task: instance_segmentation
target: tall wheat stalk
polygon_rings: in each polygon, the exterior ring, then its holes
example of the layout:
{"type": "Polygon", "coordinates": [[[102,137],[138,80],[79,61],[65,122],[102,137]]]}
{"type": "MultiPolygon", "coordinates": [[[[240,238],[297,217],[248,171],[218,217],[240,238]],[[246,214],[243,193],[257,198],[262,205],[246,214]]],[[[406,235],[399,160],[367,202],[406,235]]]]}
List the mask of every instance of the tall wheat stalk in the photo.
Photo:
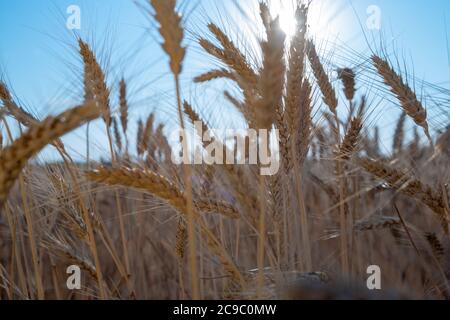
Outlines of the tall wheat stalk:
{"type": "MultiPolygon", "coordinates": [[[[155,19],[159,22],[160,26],[159,31],[164,41],[162,45],[163,49],[168,55],[170,59],[170,66],[175,82],[176,98],[179,120],[181,128],[184,132],[185,128],[181,98],[180,75],[185,54],[185,49],[182,45],[184,33],[181,23],[181,18],[176,10],[176,0],[149,0],[155,11],[155,19]]],[[[182,142],[184,151],[183,158],[183,172],[187,205],[187,227],[189,256],[191,276],[192,297],[196,300],[200,298],[197,259],[197,254],[195,232],[195,221],[193,203],[191,173],[191,169],[189,165],[188,142],[184,138],[182,142]]]]}

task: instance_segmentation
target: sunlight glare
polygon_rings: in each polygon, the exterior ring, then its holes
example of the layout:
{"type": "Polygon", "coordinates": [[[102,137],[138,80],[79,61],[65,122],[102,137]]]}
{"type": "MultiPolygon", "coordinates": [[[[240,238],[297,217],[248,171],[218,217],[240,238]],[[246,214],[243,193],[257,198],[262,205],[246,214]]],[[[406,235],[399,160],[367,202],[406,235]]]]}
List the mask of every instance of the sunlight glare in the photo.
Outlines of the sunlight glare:
{"type": "Polygon", "coordinates": [[[270,1],[270,9],[271,13],[274,17],[278,16],[280,20],[280,27],[286,35],[289,40],[295,34],[296,28],[295,12],[295,8],[291,1],[270,1]]]}
{"type": "MultiPolygon", "coordinates": [[[[309,7],[308,20],[308,28],[310,36],[319,39],[326,39],[335,35],[338,23],[336,17],[330,16],[337,11],[335,11],[337,0],[332,1],[324,1],[320,4],[316,2],[311,3],[309,7]],[[323,10],[323,8],[327,8],[327,10],[323,10]]],[[[273,17],[279,17],[280,21],[280,27],[286,35],[288,40],[292,38],[295,34],[297,25],[295,17],[296,4],[297,0],[273,0],[269,2],[270,11],[273,17]]]]}

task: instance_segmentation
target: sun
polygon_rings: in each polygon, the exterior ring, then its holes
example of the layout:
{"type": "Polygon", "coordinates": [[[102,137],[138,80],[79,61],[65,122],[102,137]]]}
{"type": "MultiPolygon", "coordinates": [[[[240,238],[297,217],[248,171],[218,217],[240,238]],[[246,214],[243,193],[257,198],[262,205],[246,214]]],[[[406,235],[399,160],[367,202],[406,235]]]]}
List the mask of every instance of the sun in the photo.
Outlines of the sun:
{"type": "MultiPolygon", "coordinates": [[[[308,31],[309,35],[317,39],[326,39],[335,36],[337,30],[345,24],[345,16],[349,16],[343,12],[336,16],[337,8],[337,4],[338,0],[322,0],[324,1],[310,3],[308,9],[308,31]]],[[[279,17],[280,27],[286,35],[288,40],[292,38],[296,33],[297,25],[295,14],[297,6],[297,0],[271,0],[269,3],[269,8],[273,17],[279,17]]]]}
{"type": "Polygon", "coordinates": [[[279,16],[280,27],[286,35],[288,39],[292,38],[295,34],[297,25],[295,17],[295,9],[293,1],[270,1],[270,10],[273,17],[279,16]]]}

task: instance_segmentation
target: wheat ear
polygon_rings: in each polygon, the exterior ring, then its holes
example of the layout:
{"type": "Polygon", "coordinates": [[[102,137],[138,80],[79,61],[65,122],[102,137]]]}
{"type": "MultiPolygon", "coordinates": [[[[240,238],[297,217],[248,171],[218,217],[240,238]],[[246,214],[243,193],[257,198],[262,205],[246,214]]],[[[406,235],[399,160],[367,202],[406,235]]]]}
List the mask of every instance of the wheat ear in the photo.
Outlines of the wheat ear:
{"type": "Polygon", "coordinates": [[[216,70],[212,70],[203,74],[200,75],[194,78],[194,82],[197,83],[201,83],[211,81],[216,79],[225,78],[236,81],[236,77],[234,73],[224,69],[218,69],[216,70]]]}
{"type": "Polygon", "coordinates": [[[128,111],[127,90],[127,86],[125,80],[122,78],[119,84],[119,99],[120,119],[121,123],[124,134],[126,135],[127,131],[128,123],[128,111]]]}
{"type": "Polygon", "coordinates": [[[372,55],[372,60],[379,74],[383,79],[386,85],[390,87],[391,91],[399,100],[401,106],[408,116],[412,118],[417,125],[423,128],[426,135],[432,143],[427,120],[427,113],[421,102],[418,99],[415,93],[408,85],[399,74],[397,74],[388,62],[376,55],[372,55]]]}
{"type": "Polygon", "coordinates": [[[356,149],[362,128],[362,120],[360,117],[356,117],[351,120],[350,125],[339,148],[338,157],[344,160],[349,160],[356,149]]]}
{"type": "Polygon", "coordinates": [[[317,81],[319,87],[323,95],[323,99],[326,104],[329,108],[332,113],[335,114],[337,109],[338,101],[336,97],[336,94],[332,86],[329,78],[325,71],[323,66],[317,53],[316,48],[312,40],[307,41],[307,54],[312,70],[317,81]]]}
{"type": "Polygon", "coordinates": [[[102,110],[102,116],[108,128],[111,124],[110,104],[109,97],[110,92],[106,84],[105,75],[97,60],[95,55],[87,43],[79,39],[79,46],[80,54],[83,60],[84,66],[84,78],[85,102],[95,101],[102,110]]]}
{"type": "Polygon", "coordinates": [[[11,188],[25,166],[29,159],[41,150],[48,144],[89,121],[96,119],[101,113],[99,109],[93,104],[87,104],[66,111],[55,117],[49,117],[36,125],[32,125],[26,133],[16,140],[9,146],[3,149],[0,154],[0,206],[4,202],[11,188]]]}
{"type": "Polygon", "coordinates": [[[430,208],[437,216],[446,232],[448,232],[448,227],[445,209],[445,204],[442,195],[436,192],[429,186],[417,179],[410,178],[408,174],[397,169],[392,168],[382,162],[369,159],[359,159],[358,163],[367,171],[378,178],[384,180],[392,188],[421,202],[430,208]]]}
{"type": "Polygon", "coordinates": [[[403,141],[405,137],[404,132],[404,127],[406,119],[407,114],[404,112],[402,112],[401,116],[400,116],[396,126],[395,133],[394,131],[393,145],[392,149],[394,153],[398,153],[397,154],[401,152],[403,148],[403,141]]]}
{"type": "MultiPolygon", "coordinates": [[[[100,168],[98,170],[85,173],[88,178],[93,181],[103,183],[110,185],[118,185],[145,190],[162,199],[187,217],[189,213],[186,204],[186,198],[182,191],[177,188],[169,181],[165,178],[151,171],[133,170],[126,168],[116,168],[112,169],[100,168]]],[[[234,280],[241,282],[243,281],[242,276],[222,246],[205,224],[202,219],[198,217],[198,213],[194,210],[195,217],[200,226],[200,230],[212,252],[217,255],[223,264],[225,269],[230,273],[234,280]]],[[[214,206],[219,209],[222,204],[218,204],[214,206]]]]}
{"type": "Polygon", "coordinates": [[[355,79],[355,75],[354,71],[350,68],[345,68],[341,69],[338,69],[338,76],[340,80],[341,80],[344,87],[344,93],[347,99],[347,100],[351,102],[354,98],[356,90],[355,79]]]}
{"type": "Polygon", "coordinates": [[[263,57],[263,64],[261,74],[260,74],[258,87],[261,98],[256,103],[254,110],[254,115],[258,129],[270,129],[275,122],[276,116],[276,111],[280,106],[283,93],[283,88],[285,73],[284,49],[285,35],[281,30],[279,26],[279,18],[270,22],[270,26],[267,32],[268,36],[267,41],[262,41],[261,46],[263,57]]]}
{"type": "MultiPolygon", "coordinates": [[[[162,47],[170,58],[170,66],[175,83],[176,99],[179,122],[182,130],[185,130],[184,119],[184,115],[182,109],[180,79],[180,74],[182,70],[182,63],[186,52],[182,44],[184,32],[181,22],[181,18],[176,9],[176,0],[149,0],[155,12],[155,19],[160,25],[159,32],[163,39],[162,47]]],[[[191,168],[188,164],[189,163],[188,146],[186,139],[181,140],[184,152],[183,167],[182,166],[185,188],[187,212],[187,228],[189,256],[189,263],[191,274],[191,283],[193,299],[196,300],[200,298],[198,273],[197,268],[195,228],[195,217],[193,205],[192,177],[191,168]]]]}
{"type": "Polygon", "coordinates": [[[307,10],[305,6],[299,6],[296,11],[297,30],[291,42],[289,56],[286,86],[285,108],[287,115],[287,120],[291,134],[295,134],[295,129],[298,123],[297,121],[300,117],[299,112],[300,112],[302,81],[304,74],[305,50],[306,45],[305,38],[307,27],[306,25],[307,21],[307,10]]]}
{"type": "Polygon", "coordinates": [[[159,31],[164,41],[162,45],[163,48],[170,58],[170,66],[171,70],[174,75],[179,75],[182,70],[182,65],[186,52],[185,48],[181,44],[183,40],[184,34],[181,24],[181,17],[176,10],[176,0],[149,0],[155,12],[154,19],[160,23],[159,31]]]}
{"type": "Polygon", "coordinates": [[[216,38],[221,44],[223,47],[223,55],[220,59],[223,61],[233,70],[237,73],[240,78],[246,83],[246,86],[254,87],[257,81],[257,77],[255,73],[246,59],[244,55],[234,44],[229,38],[218,26],[211,22],[208,26],[209,30],[213,33],[216,38]]]}

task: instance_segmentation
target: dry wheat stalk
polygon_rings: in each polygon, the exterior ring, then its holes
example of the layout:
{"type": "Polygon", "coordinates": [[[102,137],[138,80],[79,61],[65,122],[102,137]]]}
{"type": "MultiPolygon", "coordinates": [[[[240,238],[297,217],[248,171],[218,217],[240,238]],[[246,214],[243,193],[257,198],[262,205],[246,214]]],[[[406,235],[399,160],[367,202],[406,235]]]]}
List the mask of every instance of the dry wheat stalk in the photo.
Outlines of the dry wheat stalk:
{"type": "MultiPolygon", "coordinates": [[[[39,123],[39,120],[19,106],[15,103],[7,87],[4,83],[0,81],[0,99],[3,103],[5,107],[8,114],[16,119],[20,123],[26,127],[30,127],[31,125],[35,125],[39,123]]],[[[52,144],[59,150],[65,155],[65,149],[63,144],[61,140],[57,139],[52,144]]]]}
{"type": "Polygon", "coordinates": [[[140,157],[145,151],[142,144],[143,140],[144,126],[142,119],[139,119],[137,122],[137,126],[136,141],[137,153],[140,157]]]}
{"type": "Polygon", "coordinates": [[[236,75],[235,77],[234,73],[224,69],[218,69],[216,70],[212,70],[203,74],[200,75],[194,78],[194,83],[199,83],[211,81],[217,79],[223,78],[227,78],[232,80],[236,80],[236,75]]]}
{"type": "Polygon", "coordinates": [[[184,33],[181,23],[181,17],[176,10],[176,0],[149,0],[155,12],[155,20],[160,23],[159,31],[164,41],[162,45],[163,48],[170,58],[170,68],[174,75],[179,75],[182,70],[182,64],[186,51],[182,44],[184,33]]]}
{"type": "Polygon", "coordinates": [[[441,259],[444,256],[445,250],[441,242],[437,236],[434,232],[429,232],[424,234],[426,240],[430,246],[433,253],[437,259],[441,259]]]}
{"type": "Polygon", "coordinates": [[[119,151],[121,151],[123,146],[122,143],[122,139],[119,131],[119,127],[117,121],[115,117],[112,118],[113,131],[116,144],[119,151]]]}
{"type": "Polygon", "coordinates": [[[232,205],[224,201],[216,201],[212,199],[207,199],[203,200],[202,199],[194,201],[194,204],[199,211],[206,213],[219,213],[226,217],[233,219],[239,219],[240,215],[239,211],[232,205]]]}
{"type": "Polygon", "coordinates": [[[206,51],[214,56],[223,62],[237,74],[235,78],[242,88],[255,88],[257,83],[257,76],[245,57],[245,56],[219,27],[213,23],[209,23],[208,27],[222,46],[223,50],[214,46],[213,44],[206,42],[201,38],[200,43],[206,51]]]}
{"type": "Polygon", "coordinates": [[[400,102],[401,106],[408,116],[414,120],[416,124],[422,127],[430,141],[432,141],[429,131],[427,120],[427,113],[421,102],[418,99],[415,93],[408,85],[399,74],[397,74],[387,61],[373,54],[372,60],[379,74],[383,79],[386,85],[387,85],[391,88],[391,92],[397,97],[400,102]]]}
{"type": "Polygon", "coordinates": [[[270,10],[266,2],[262,1],[260,1],[259,4],[260,12],[260,16],[266,31],[270,28],[270,23],[272,18],[271,15],[270,10]]]}
{"type": "Polygon", "coordinates": [[[240,111],[246,120],[250,128],[254,128],[255,127],[254,122],[254,115],[253,111],[249,108],[247,106],[247,102],[252,100],[250,99],[246,99],[246,101],[242,102],[237,99],[231,95],[228,91],[224,91],[224,97],[234,106],[240,111]]]}
{"type": "MultiPolygon", "coordinates": [[[[196,122],[201,122],[203,135],[204,134],[210,129],[206,123],[192,107],[187,101],[184,101],[183,106],[185,114],[187,115],[193,124],[196,122]]],[[[198,137],[203,141],[203,137],[201,136],[198,137]]],[[[200,135],[200,132],[198,132],[196,133],[200,135]]]]}
{"type": "MultiPolygon", "coordinates": [[[[165,178],[151,171],[135,170],[122,167],[122,168],[107,169],[102,167],[94,171],[85,173],[90,180],[101,183],[105,183],[109,185],[117,185],[141,189],[147,191],[164,200],[183,214],[188,215],[186,201],[182,191],[177,188],[169,181],[165,178]]],[[[234,264],[228,256],[222,246],[205,224],[202,219],[195,219],[200,225],[200,230],[208,244],[211,251],[219,257],[224,267],[232,276],[234,280],[243,283],[242,276],[234,264]]],[[[195,217],[198,218],[198,214],[194,211],[195,217]]]]}
{"type": "Polygon", "coordinates": [[[109,96],[110,92],[106,84],[105,74],[99,64],[95,55],[87,43],[79,39],[79,50],[84,63],[84,77],[85,103],[92,101],[95,101],[102,110],[103,119],[109,128],[111,124],[111,120],[109,96]]]}
{"type": "MultiPolygon", "coordinates": [[[[86,175],[90,180],[100,183],[104,183],[110,185],[120,185],[145,190],[160,198],[182,213],[187,214],[186,200],[183,191],[181,190],[171,182],[161,175],[149,170],[143,170],[124,168],[111,168],[101,167],[94,171],[87,172],[86,175]]],[[[194,205],[201,211],[208,213],[216,212],[230,218],[235,219],[239,217],[238,211],[232,206],[224,202],[217,202],[213,200],[207,201],[203,200],[194,201],[194,205]]]]}
{"type": "Polygon", "coordinates": [[[393,142],[393,146],[392,148],[394,153],[398,154],[398,153],[402,152],[403,148],[403,142],[405,137],[404,132],[404,127],[406,119],[407,114],[403,111],[402,113],[398,120],[394,134],[393,142]]]}
{"type": "Polygon", "coordinates": [[[152,112],[147,118],[145,126],[142,135],[142,141],[140,142],[142,145],[142,149],[144,152],[149,151],[151,142],[151,136],[154,132],[154,115],[152,112]]]}
{"type": "Polygon", "coordinates": [[[54,254],[55,254],[67,259],[78,266],[83,270],[87,272],[93,279],[97,279],[97,272],[95,267],[92,262],[85,258],[80,256],[74,252],[72,248],[71,248],[65,243],[64,243],[51,234],[47,234],[45,239],[40,244],[43,248],[47,249],[54,254]]]}
{"type": "Polygon", "coordinates": [[[48,144],[89,121],[96,119],[100,114],[99,108],[92,104],[87,104],[66,111],[55,117],[49,117],[38,124],[30,127],[28,131],[15,141],[9,146],[2,150],[0,157],[0,205],[5,200],[9,192],[15,181],[30,158],[32,157],[48,144]]]}
{"type": "Polygon", "coordinates": [[[448,125],[444,133],[441,134],[436,143],[436,149],[440,151],[439,152],[445,155],[449,158],[450,158],[450,125],[448,125]]]}
{"type": "Polygon", "coordinates": [[[297,149],[296,160],[300,165],[301,169],[308,153],[310,145],[311,140],[312,118],[312,88],[308,80],[304,79],[302,86],[301,95],[299,115],[298,131],[296,135],[296,141],[297,149]]]}
{"type": "Polygon", "coordinates": [[[356,117],[351,120],[350,125],[339,148],[338,157],[344,160],[349,160],[356,149],[362,128],[362,120],[360,117],[356,117]]]}
{"type": "Polygon", "coordinates": [[[330,109],[330,111],[335,115],[338,104],[335,92],[326,73],[317,53],[315,46],[312,40],[308,40],[307,45],[307,55],[309,59],[312,70],[317,81],[319,87],[323,95],[323,99],[326,104],[330,109]]]}
{"type": "MultiPolygon", "coordinates": [[[[181,18],[176,9],[176,0],[149,0],[155,12],[154,18],[160,25],[159,31],[164,41],[162,45],[164,50],[170,58],[170,66],[175,84],[176,102],[179,120],[179,124],[182,130],[185,130],[184,116],[182,109],[182,104],[180,80],[180,74],[182,70],[182,64],[186,52],[182,44],[184,33],[181,23],[181,18]]],[[[193,203],[192,178],[191,167],[183,164],[182,168],[186,199],[188,244],[189,252],[189,263],[191,275],[191,283],[193,299],[196,300],[200,298],[196,252],[197,250],[195,232],[195,215],[193,203]]],[[[185,138],[181,142],[185,151],[183,162],[185,164],[189,163],[188,154],[188,144],[185,138]]]]}
{"type": "Polygon", "coordinates": [[[302,94],[302,81],[304,74],[305,50],[306,43],[305,42],[305,38],[307,27],[307,8],[303,5],[297,8],[296,12],[297,30],[291,42],[288,62],[289,66],[287,73],[285,104],[285,110],[287,114],[287,120],[290,132],[294,136],[300,116],[300,109],[302,94]]]}
{"type": "Polygon", "coordinates": [[[187,239],[187,235],[186,224],[184,219],[180,217],[177,226],[176,241],[175,248],[177,257],[181,260],[183,260],[185,255],[185,247],[187,239]]]}
{"type": "Polygon", "coordinates": [[[29,113],[20,107],[14,102],[10,93],[7,87],[4,83],[0,81],[0,99],[5,107],[9,115],[13,116],[14,118],[22,124],[27,127],[37,124],[39,121],[36,119],[29,113]]]}
{"type": "Polygon", "coordinates": [[[447,232],[448,226],[446,221],[445,204],[442,195],[434,190],[429,186],[416,179],[411,178],[408,174],[397,169],[392,168],[382,162],[369,159],[359,159],[358,162],[364,169],[378,178],[384,180],[390,187],[399,191],[400,192],[418,200],[430,208],[434,212],[436,213],[444,228],[447,232]]]}
{"type": "Polygon", "coordinates": [[[385,216],[375,214],[377,215],[372,215],[364,219],[355,222],[354,226],[354,230],[358,232],[373,230],[388,229],[400,226],[401,222],[399,218],[395,217],[385,216]]]}
{"type": "Polygon", "coordinates": [[[254,115],[258,129],[270,129],[275,122],[276,116],[276,110],[280,107],[283,91],[285,72],[284,49],[285,35],[281,30],[279,26],[279,18],[271,21],[267,32],[268,36],[267,41],[262,41],[261,46],[263,57],[263,64],[259,80],[258,87],[260,95],[260,99],[255,103],[254,110],[254,115]]]}

